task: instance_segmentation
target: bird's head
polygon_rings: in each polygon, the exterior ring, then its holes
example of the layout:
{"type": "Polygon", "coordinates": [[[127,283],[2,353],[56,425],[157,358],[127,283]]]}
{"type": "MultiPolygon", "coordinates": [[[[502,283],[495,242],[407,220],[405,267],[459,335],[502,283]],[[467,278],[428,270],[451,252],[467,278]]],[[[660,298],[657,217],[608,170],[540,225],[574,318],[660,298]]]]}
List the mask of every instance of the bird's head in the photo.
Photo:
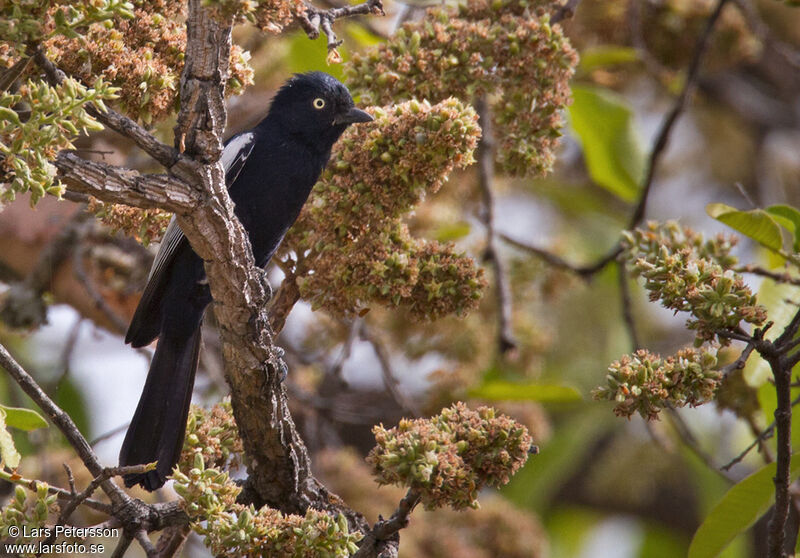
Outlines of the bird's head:
{"type": "Polygon", "coordinates": [[[317,146],[328,151],[350,124],[373,121],[373,117],[364,111],[356,108],[349,92],[343,84],[333,77],[322,72],[310,72],[295,75],[278,91],[273,100],[268,117],[274,118],[287,133],[302,138],[304,142],[317,146]]]}

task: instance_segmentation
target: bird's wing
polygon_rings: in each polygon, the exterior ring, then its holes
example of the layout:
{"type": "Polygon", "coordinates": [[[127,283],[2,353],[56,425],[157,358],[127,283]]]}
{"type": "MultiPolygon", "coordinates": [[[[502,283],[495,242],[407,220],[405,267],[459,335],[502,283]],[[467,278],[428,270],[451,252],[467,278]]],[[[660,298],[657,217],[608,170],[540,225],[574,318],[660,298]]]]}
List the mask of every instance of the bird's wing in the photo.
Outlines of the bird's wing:
{"type": "MultiPolygon", "coordinates": [[[[126,335],[126,343],[130,343],[135,347],[147,345],[159,335],[160,325],[157,311],[163,290],[166,285],[167,273],[177,253],[187,241],[174,216],[169,223],[150,271],[145,288],[126,335]]],[[[255,144],[255,134],[251,132],[243,132],[232,137],[226,142],[221,158],[228,189],[232,185],[240,173],[255,144]]]]}
{"type": "Polygon", "coordinates": [[[242,170],[247,159],[252,152],[255,141],[255,134],[252,132],[246,132],[235,135],[226,142],[221,158],[226,178],[226,184],[229,189],[242,170]]]}

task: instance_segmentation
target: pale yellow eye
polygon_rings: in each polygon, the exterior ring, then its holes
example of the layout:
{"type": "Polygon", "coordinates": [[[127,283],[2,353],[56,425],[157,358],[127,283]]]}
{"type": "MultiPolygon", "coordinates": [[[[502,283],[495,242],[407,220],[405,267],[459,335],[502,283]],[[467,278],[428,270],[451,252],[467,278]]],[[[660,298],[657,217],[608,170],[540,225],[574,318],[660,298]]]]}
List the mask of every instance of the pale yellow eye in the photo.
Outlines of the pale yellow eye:
{"type": "Polygon", "coordinates": [[[320,109],[324,108],[325,104],[326,104],[324,99],[320,98],[316,98],[315,100],[314,98],[313,104],[314,108],[319,110],[320,109]]]}

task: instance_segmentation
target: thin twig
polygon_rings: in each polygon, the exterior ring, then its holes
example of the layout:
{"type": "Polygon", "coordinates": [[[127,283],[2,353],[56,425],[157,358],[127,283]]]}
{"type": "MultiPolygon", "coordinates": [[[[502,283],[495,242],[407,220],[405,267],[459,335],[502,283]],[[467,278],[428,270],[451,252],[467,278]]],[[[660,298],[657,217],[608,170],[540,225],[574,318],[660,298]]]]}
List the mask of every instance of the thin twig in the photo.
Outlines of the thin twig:
{"type": "MultiPolygon", "coordinates": [[[[127,474],[142,474],[153,468],[146,465],[135,465],[131,466],[105,468],[102,473],[93,479],[86,488],[80,493],[75,495],[67,504],[63,506],[55,525],[64,525],[74,510],[80,505],[90,498],[102,483],[115,476],[119,476],[127,474]]],[[[46,544],[52,544],[56,536],[56,532],[52,531],[51,535],[46,539],[46,544]]],[[[74,484],[71,484],[71,491],[74,491],[74,484]]]]}
{"type": "MultiPolygon", "coordinates": [[[[697,41],[692,59],[689,66],[683,88],[674,103],[672,108],[662,122],[648,158],[645,175],[641,185],[639,199],[626,228],[632,229],[638,226],[645,217],[648,198],[652,188],[656,169],[667,145],[675,124],[688,103],[688,99],[696,84],[701,63],[708,49],[711,34],[724,6],[728,0],[718,0],[717,5],[707,21],[706,26],[697,41]]],[[[583,266],[575,266],[558,257],[543,250],[501,235],[504,240],[522,249],[527,250],[555,266],[578,274],[584,277],[592,276],[617,259],[623,250],[618,241],[606,254],[593,263],[583,266]]]]}
{"type": "Polygon", "coordinates": [[[390,519],[387,520],[379,519],[374,526],[366,535],[362,541],[358,551],[352,558],[373,558],[379,556],[378,548],[383,543],[392,539],[400,530],[408,525],[410,514],[419,502],[421,496],[419,490],[411,488],[400,502],[390,519]]]}
{"type": "Polygon", "coordinates": [[[692,432],[684,420],[674,408],[668,408],[669,415],[672,421],[676,431],[681,439],[681,442],[705,464],[710,469],[714,471],[729,483],[736,482],[715,464],[713,458],[702,448],[692,432]]]}
{"type": "Polygon", "coordinates": [[[492,264],[495,272],[497,316],[498,322],[498,347],[501,354],[506,354],[515,349],[517,345],[512,328],[512,295],[505,263],[500,257],[497,245],[497,235],[494,218],[494,196],[492,186],[492,182],[494,175],[494,135],[491,124],[491,117],[487,100],[484,95],[475,100],[475,106],[482,132],[477,149],[477,155],[479,171],[479,183],[483,200],[481,219],[486,228],[486,245],[484,253],[484,259],[492,264]]]}
{"type": "Polygon", "coordinates": [[[84,319],[80,314],[76,319],[68,334],[60,359],[61,367],[61,372],[55,382],[52,383],[56,386],[59,386],[65,379],[68,375],[71,367],[72,356],[74,352],[80,332],[84,319]]]}
{"type": "Polygon", "coordinates": [[[748,273],[769,278],[773,280],[777,283],[789,284],[797,286],[800,286],[800,278],[791,275],[788,271],[780,272],[771,271],[754,264],[747,264],[734,269],[735,272],[740,273],[748,273]]]}
{"type": "Polygon", "coordinates": [[[628,282],[628,276],[623,262],[618,265],[618,281],[620,293],[621,310],[624,322],[634,351],[641,347],[635,322],[632,310],[632,303],[630,290],[628,282]]]}
{"type": "MultiPolygon", "coordinates": [[[[27,372],[13,359],[4,346],[0,345],[0,364],[9,374],[29,397],[38,405],[65,436],[92,475],[96,477],[103,474],[104,469],[100,464],[98,458],[69,415],[56,405],[27,372]]],[[[110,480],[106,479],[100,484],[115,505],[120,506],[130,503],[130,497],[110,480]]]]}
{"type": "Polygon", "coordinates": [[[97,289],[93,280],[88,273],[84,263],[88,250],[84,242],[80,242],[77,247],[73,260],[73,267],[75,275],[80,281],[87,293],[94,303],[97,309],[101,311],[108,319],[115,329],[117,333],[124,333],[127,329],[127,322],[116,313],[97,289]]]}
{"type": "Polygon", "coordinates": [[[360,15],[385,15],[381,0],[367,0],[366,2],[356,5],[347,5],[324,10],[317,8],[311,4],[306,2],[306,11],[297,17],[297,21],[310,39],[318,39],[321,30],[327,36],[327,47],[330,56],[343,41],[338,39],[332,28],[333,23],[338,19],[360,15]]]}
{"type": "Polygon", "coordinates": [[[721,466],[720,469],[724,471],[728,471],[734,466],[742,461],[749,453],[754,448],[762,444],[766,440],[772,437],[775,427],[775,422],[773,421],[772,423],[759,433],[752,443],[747,446],[743,451],[726,464],[721,466]]]}
{"type": "Polygon", "coordinates": [[[402,410],[404,414],[420,418],[421,412],[417,405],[404,395],[399,388],[399,383],[392,369],[389,353],[383,342],[370,329],[363,321],[360,330],[361,337],[365,340],[370,343],[380,363],[384,385],[395,402],[402,410]]]}
{"type": "Polygon", "coordinates": [[[718,0],[716,7],[708,19],[705,27],[696,43],[693,56],[689,66],[683,87],[670,112],[662,123],[649,156],[639,202],[633,213],[629,222],[628,229],[632,229],[639,225],[644,218],[648,198],[654,179],[656,167],[667,145],[674,126],[687,104],[689,98],[695,87],[701,63],[708,48],[714,27],[721,14],[724,7],[728,0],[718,0]]]}
{"type": "MultiPolygon", "coordinates": [[[[25,478],[13,473],[7,473],[4,471],[0,471],[0,478],[8,482],[22,486],[36,494],[40,485],[40,481],[25,478]]],[[[86,499],[84,503],[87,507],[109,515],[113,512],[110,504],[96,500],[90,499],[86,499]]],[[[48,484],[48,493],[56,495],[60,499],[69,500],[76,495],[73,491],[53,486],[48,484]]]]}
{"type": "Polygon", "coordinates": [[[342,373],[344,365],[350,357],[354,343],[358,339],[362,323],[359,318],[355,318],[350,322],[348,329],[348,336],[337,359],[327,372],[329,374],[335,378],[340,382],[345,383],[342,373]]]}
{"type": "Polygon", "coordinates": [[[761,18],[758,11],[749,0],[734,0],[734,2],[745,17],[752,30],[759,40],[772,46],[775,52],[784,58],[786,62],[795,67],[800,69],[800,52],[794,46],[779,39],[769,26],[761,18]]]}
{"type": "MultiPolygon", "coordinates": [[[[132,140],[142,149],[166,168],[171,168],[181,156],[176,149],[162,143],[151,134],[147,130],[131,119],[109,108],[104,112],[91,105],[87,105],[86,110],[91,116],[118,133],[132,140]]],[[[66,77],[66,74],[47,58],[44,49],[41,45],[30,45],[29,50],[35,61],[42,69],[51,85],[60,85],[66,77]]]]}
{"type": "Polygon", "coordinates": [[[129,426],[131,422],[128,422],[102,434],[98,436],[89,442],[92,447],[111,438],[116,435],[126,430],[129,426]]]}
{"type": "Polygon", "coordinates": [[[571,19],[574,15],[577,8],[581,0],[567,0],[563,5],[559,7],[551,17],[549,21],[553,24],[558,23],[566,19],[571,19]]]}
{"type": "Polygon", "coordinates": [[[125,532],[123,532],[122,536],[121,536],[117,546],[114,550],[110,558],[123,558],[126,552],[132,541],[132,538],[125,532]]]}

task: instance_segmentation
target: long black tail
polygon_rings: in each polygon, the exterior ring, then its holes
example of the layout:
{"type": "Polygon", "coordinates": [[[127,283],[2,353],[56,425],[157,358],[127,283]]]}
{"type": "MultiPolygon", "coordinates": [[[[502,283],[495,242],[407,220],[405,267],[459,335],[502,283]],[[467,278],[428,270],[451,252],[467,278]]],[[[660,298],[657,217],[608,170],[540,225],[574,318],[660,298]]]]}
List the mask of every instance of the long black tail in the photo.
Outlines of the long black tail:
{"type": "Polygon", "coordinates": [[[161,487],[177,462],[181,453],[197,365],[200,342],[200,324],[189,337],[172,335],[162,331],[137,408],[128,430],[120,452],[119,460],[120,466],[158,462],[156,469],[147,473],[126,475],[123,480],[128,488],[140,483],[149,492],[161,487]]]}

